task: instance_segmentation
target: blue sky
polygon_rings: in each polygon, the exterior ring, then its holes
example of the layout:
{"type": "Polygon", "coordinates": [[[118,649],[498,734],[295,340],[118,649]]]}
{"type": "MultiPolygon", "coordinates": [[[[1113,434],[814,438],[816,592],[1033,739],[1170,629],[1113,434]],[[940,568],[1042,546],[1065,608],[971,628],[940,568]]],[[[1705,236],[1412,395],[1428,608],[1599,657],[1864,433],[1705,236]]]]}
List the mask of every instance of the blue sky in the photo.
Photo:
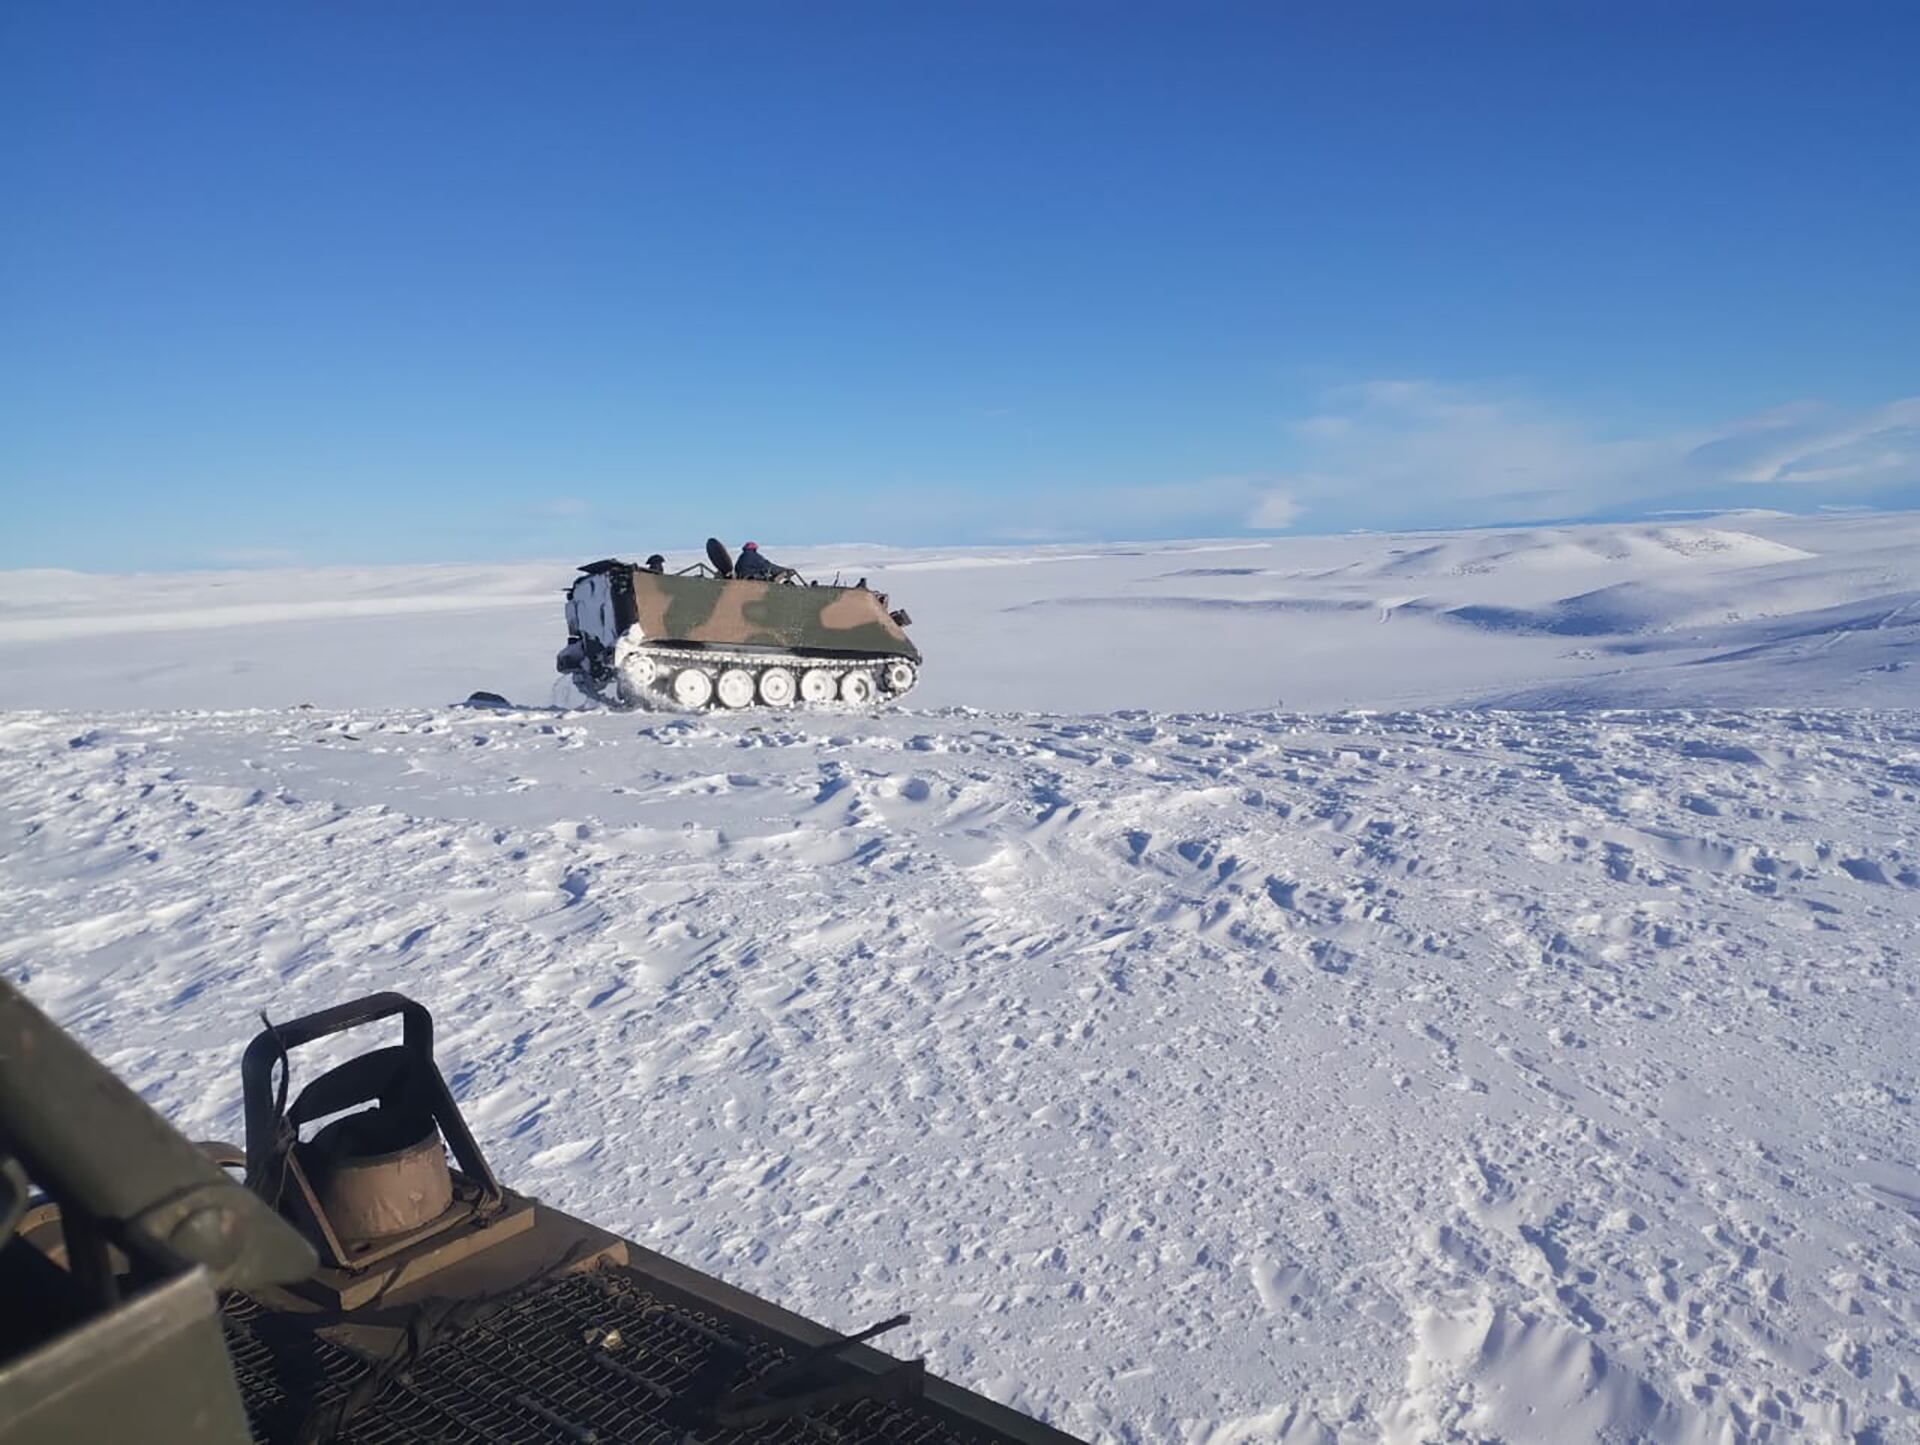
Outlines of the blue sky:
{"type": "Polygon", "coordinates": [[[101,3],[17,0],[0,13],[0,565],[116,567],[562,555],[747,534],[778,542],[1178,536],[1625,516],[1690,506],[1920,505],[1919,8],[1909,4],[898,4],[101,3]]]}

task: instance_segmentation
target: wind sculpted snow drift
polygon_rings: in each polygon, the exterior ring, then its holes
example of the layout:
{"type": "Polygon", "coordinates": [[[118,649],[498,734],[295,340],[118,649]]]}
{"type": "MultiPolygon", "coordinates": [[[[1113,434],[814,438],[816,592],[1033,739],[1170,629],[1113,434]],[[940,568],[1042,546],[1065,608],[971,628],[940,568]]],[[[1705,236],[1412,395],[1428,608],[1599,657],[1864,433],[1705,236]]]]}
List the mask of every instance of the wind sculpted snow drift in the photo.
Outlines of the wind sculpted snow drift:
{"type": "Polygon", "coordinates": [[[1920,1221],[1913,964],[1920,896],[1920,720],[1908,713],[1008,717],[969,713],[769,719],[412,711],[164,716],[19,714],[0,721],[0,966],[193,1136],[236,1133],[235,1061],[261,1010],[283,1018],[381,987],[404,987],[436,1008],[451,1083],[505,1178],[719,1275],[842,1326],[911,1309],[910,1349],[943,1373],[1097,1440],[1275,1440],[1911,1438],[1920,1419],[1920,1221]]]}
{"type": "Polygon", "coordinates": [[[1735,518],[1665,525],[1068,549],[824,549],[803,566],[870,576],[917,617],[930,712],[709,717],[444,707],[477,687],[544,702],[567,564],[118,577],[0,573],[0,762],[0,967],[193,1136],[238,1132],[236,1059],[257,1025],[393,986],[434,1007],[451,1084],[506,1179],[735,1282],[844,1327],[911,1310],[900,1351],[1092,1439],[1128,1442],[1920,1439],[1920,1192],[1915,962],[1920,934],[1920,531],[1914,518],[1735,518]],[[1492,701],[1580,711],[1437,710],[1492,701]]]}

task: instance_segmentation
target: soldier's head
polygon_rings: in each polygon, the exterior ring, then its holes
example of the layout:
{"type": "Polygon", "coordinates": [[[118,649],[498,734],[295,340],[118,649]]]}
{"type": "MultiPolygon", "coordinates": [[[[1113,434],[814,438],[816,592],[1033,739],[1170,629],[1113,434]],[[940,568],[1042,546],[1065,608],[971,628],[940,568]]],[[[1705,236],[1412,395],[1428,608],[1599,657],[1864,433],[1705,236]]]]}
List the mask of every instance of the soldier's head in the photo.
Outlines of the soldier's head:
{"type": "Polygon", "coordinates": [[[646,561],[647,570],[658,573],[664,570],[664,556],[656,553],[649,556],[646,561]]]}

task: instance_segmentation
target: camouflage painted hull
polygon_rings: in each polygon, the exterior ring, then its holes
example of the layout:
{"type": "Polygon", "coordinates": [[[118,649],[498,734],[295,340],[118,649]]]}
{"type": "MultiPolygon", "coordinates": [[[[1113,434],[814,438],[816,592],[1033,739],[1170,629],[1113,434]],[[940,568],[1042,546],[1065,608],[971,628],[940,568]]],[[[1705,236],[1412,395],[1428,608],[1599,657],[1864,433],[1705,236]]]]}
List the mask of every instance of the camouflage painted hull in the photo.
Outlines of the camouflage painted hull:
{"type": "Polygon", "coordinates": [[[906,614],[888,611],[886,597],[867,588],[666,575],[617,563],[598,563],[586,568],[567,593],[569,641],[555,662],[584,692],[615,705],[676,707],[689,710],[842,705],[864,707],[896,700],[917,684],[921,655],[905,633],[906,614]]]}

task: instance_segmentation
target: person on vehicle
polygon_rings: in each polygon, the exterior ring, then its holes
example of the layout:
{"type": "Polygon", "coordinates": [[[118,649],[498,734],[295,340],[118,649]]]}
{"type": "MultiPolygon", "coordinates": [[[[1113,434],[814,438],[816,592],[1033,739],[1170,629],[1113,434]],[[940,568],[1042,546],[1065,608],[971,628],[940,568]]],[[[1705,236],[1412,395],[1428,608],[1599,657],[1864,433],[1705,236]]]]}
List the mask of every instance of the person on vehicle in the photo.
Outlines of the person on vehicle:
{"type": "Polygon", "coordinates": [[[772,580],[781,569],[759,553],[757,542],[749,541],[744,543],[734,567],[734,577],[745,580],[772,580]]]}
{"type": "Polygon", "coordinates": [[[652,573],[659,574],[664,572],[665,559],[663,555],[658,553],[650,555],[646,560],[645,570],[652,573]]]}

